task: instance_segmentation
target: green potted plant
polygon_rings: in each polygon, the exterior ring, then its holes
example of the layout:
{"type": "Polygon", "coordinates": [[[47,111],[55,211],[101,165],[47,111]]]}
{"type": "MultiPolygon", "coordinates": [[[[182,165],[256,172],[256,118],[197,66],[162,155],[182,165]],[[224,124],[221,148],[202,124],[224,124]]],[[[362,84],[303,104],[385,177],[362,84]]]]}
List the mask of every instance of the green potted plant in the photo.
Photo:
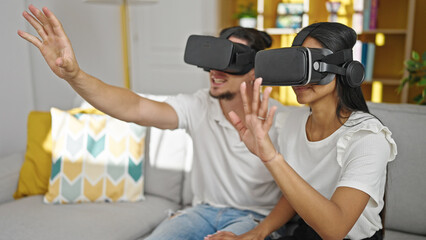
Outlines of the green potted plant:
{"type": "Polygon", "coordinates": [[[421,92],[419,95],[415,96],[413,100],[418,104],[422,105],[426,105],[426,51],[422,54],[421,59],[419,53],[412,51],[411,59],[405,60],[405,67],[408,72],[408,76],[402,80],[398,88],[398,92],[399,94],[406,84],[409,84],[409,86],[416,86],[420,88],[421,92]]]}
{"type": "Polygon", "coordinates": [[[255,8],[253,3],[251,2],[246,5],[240,5],[239,7],[239,11],[236,13],[235,18],[237,18],[239,21],[239,25],[243,27],[251,28],[255,28],[256,27],[257,11],[255,8]]]}

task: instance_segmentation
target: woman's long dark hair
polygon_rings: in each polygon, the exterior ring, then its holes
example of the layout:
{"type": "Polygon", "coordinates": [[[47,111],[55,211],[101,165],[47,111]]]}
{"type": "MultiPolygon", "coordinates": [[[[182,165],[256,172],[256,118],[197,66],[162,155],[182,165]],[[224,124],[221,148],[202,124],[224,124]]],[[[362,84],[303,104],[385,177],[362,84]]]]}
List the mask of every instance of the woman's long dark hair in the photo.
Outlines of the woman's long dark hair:
{"type": "MultiPolygon", "coordinates": [[[[309,36],[320,42],[323,47],[335,52],[345,49],[352,49],[356,42],[357,38],[356,32],[351,28],[339,23],[331,22],[324,22],[320,23],[315,23],[310,26],[318,26],[310,32],[309,36]]],[[[351,112],[356,111],[362,111],[368,113],[370,113],[362,92],[361,87],[351,88],[341,75],[336,75],[338,99],[338,105],[337,103],[336,114],[340,120],[342,117],[342,110],[351,112]]]]}

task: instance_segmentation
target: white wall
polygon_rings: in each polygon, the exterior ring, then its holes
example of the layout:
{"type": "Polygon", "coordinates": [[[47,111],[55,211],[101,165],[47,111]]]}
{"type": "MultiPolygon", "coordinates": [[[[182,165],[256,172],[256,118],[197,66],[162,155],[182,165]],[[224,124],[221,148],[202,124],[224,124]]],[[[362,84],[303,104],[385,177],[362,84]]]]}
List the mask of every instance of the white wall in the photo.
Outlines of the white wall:
{"type": "Polygon", "coordinates": [[[1,34],[0,55],[0,107],[2,111],[0,115],[0,157],[18,151],[25,152],[26,142],[26,122],[29,111],[34,110],[48,111],[52,107],[66,109],[71,108],[76,95],[70,86],[63,80],[58,78],[52,73],[36,48],[28,43],[17,35],[17,29],[33,32],[22,16],[22,13],[30,3],[40,8],[46,6],[52,10],[62,22],[75,50],[81,68],[111,84],[123,86],[121,56],[120,14],[118,6],[87,4],[80,0],[73,1],[65,0],[15,0],[11,1],[0,1],[0,9],[4,10],[0,17],[0,30],[1,34]]]}
{"type": "MultiPolygon", "coordinates": [[[[16,33],[18,29],[34,32],[29,24],[25,23],[22,13],[30,3],[40,8],[45,6],[52,10],[62,23],[72,43],[79,64],[82,69],[110,84],[124,86],[123,79],[120,19],[120,9],[118,5],[95,4],[86,3],[82,0],[18,0],[8,1],[2,0],[0,6],[3,12],[0,16],[0,110],[0,157],[18,151],[24,152],[26,144],[26,118],[31,110],[47,111],[52,107],[67,109],[71,108],[77,95],[67,83],[53,74],[36,48],[19,37],[16,33]]],[[[183,63],[183,54],[186,38],[190,33],[203,34],[216,34],[216,0],[157,0],[157,3],[131,6],[132,58],[132,75],[134,90],[138,92],[157,94],[172,94],[180,92],[192,92],[199,88],[208,86],[206,75],[201,70],[183,63]],[[167,64],[155,75],[153,71],[147,75],[143,69],[150,69],[152,52],[161,54],[155,61],[167,64]],[[145,40],[154,41],[158,36],[167,38],[144,49],[145,40]],[[173,48],[173,54],[168,54],[167,44],[173,48]]]]}
{"type": "Polygon", "coordinates": [[[199,68],[184,63],[184,52],[187,39],[192,34],[217,35],[217,0],[159,0],[154,4],[132,5],[130,13],[132,36],[132,60],[133,64],[132,75],[132,87],[135,91],[154,94],[163,94],[192,93],[198,89],[207,87],[209,85],[208,74],[199,68]]]}
{"type": "MultiPolygon", "coordinates": [[[[80,66],[83,70],[111,84],[123,86],[122,71],[121,39],[120,30],[120,17],[119,6],[102,4],[90,4],[86,3],[81,0],[34,0],[30,2],[40,8],[46,6],[53,11],[62,23],[67,34],[70,39],[80,66]]],[[[72,100],[76,95],[70,86],[63,80],[58,78],[52,73],[36,47],[30,46],[30,57],[32,65],[32,78],[34,82],[35,109],[48,110],[53,106],[61,108],[68,108],[72,107],[72,100]]],[[[24,21],[21,17],[19,20],[24,21]]]]}
{"type": "Polygon", "coordinates": [[[0,41],[0,156],[5,154],[10,153],[24,149],[25,145],[22,141],[26,136],[25,131],[27,114],[30,109],[34,108],[33,99],[32,85],[30,80],[31,72],[30,62],[28,57],[29,49],[16,33],[18,29],[22,29],[24,26],[23,21],[17,21],[24,6],[23,2],[19,1],[0,1],[0,7],[3,11],[0,15],[0,30],[1,34],[0,41]]]}

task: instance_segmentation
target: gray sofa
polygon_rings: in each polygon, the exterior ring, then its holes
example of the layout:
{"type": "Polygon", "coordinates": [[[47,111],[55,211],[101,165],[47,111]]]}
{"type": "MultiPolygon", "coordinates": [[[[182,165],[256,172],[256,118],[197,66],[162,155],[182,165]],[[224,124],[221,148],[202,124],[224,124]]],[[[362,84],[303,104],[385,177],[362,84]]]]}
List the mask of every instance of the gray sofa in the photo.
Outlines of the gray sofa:
{"type": "MultiPolygon", "coordinates": [[[[58,205],[48,205],[43,203],[41,195],[14,200],[12,196],[15,190],[19,175],[19,170],[24,158],[24,153],[18,153],[0,159],[1,166],[0,171],[0,238],[9,240],[20,239],[46,240],[51,239],[121,239],[141,239],[148,234],[172,211],[182,208],[190,204],[192,198],[188,179],[189,173],[187,172],[191,155],[190,140],[182,130],[166,131],[150,128],[146,139],[145,184],[145,201],[133,203],[93,203],[58,205]],[[187,150],[173,152],[183,148],[187,150]]],[[[381,119],[383,123],[391,129],[394,138],[398,145],[398,155],[396,160],[389,165],[389,172],[387,190],[386,224],[385,240],[426,240],[426,106],[382,104],[369,103],[371,112],[381,119]]]]}
{"type": "Polygon", "coordinates": [[[191,202],[191,192],[183,189],[189,189],[188,173],[185,171],[187,150],[177,152],[174,150],[190,145],[190,138],[183,130],[167,131],[149,128],[146,139],[144,172],[145,176],[144,183],[144,190],[145,200],[131,203],[92,203],[57,205],[44,204],[42,195],[31,196],[14,201],[12,196],[16,188],[20,170],[24,157],[24,153],[18,153],[0,159],[1,166],[0,171],[0,240],[35,239],[45,240],[52,239],[91,239],[113,240],[124,239],[142,239],[152,231],[161,221],[167,217],[169,212],[180,209],[191,202]],[[177,140],[173,149],[160,142],[153,148],[148,145],[152,141],[170,142],[172,140],[177,140]],[[155,156],[155,159],[149,159],[149,156],[155,156]],[[172,155],[178,159],[171,159],[172,155]],[[165,157],[170,157],[166,162],[165,157]]]}

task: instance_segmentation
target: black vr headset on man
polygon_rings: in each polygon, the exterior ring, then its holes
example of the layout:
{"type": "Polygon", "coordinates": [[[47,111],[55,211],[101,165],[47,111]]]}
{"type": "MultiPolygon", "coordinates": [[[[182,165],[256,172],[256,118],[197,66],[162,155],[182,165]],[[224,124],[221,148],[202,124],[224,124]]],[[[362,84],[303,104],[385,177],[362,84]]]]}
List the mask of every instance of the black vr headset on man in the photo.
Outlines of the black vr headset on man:
{"type": "Polygon", "coordinates": [[[232,35],[235,31],[235,29],[230,29],[222,33],[220,37],[196,35],[192,35],[188,38],[185,50],[184,59],[186,63],[200,67],[207,71],[214,70],[222,71],[230,74],[241,75],[248,73],[254,66],[254,62],[256,51],[248,46],[230,41],[228,37],[232,35]]]}
{"type": "Polygon", "coordinates": [[[300,31],[293,42],[292,47],[259,51],[256,55],[255,60],[255,76],[263,78],[262,85],[277,86],[290,86],[305,85],[310,83],[322,85],[330,83],[334,78],[336,74],[341,75],[343,79],[347,82],[350,87],[359,87],[364,80],[365,76],[364,66],[359,61],[353,61],[352,53],[352,49],[345,49],[334,53],[330,50],[325,48],[311,48],[301,47],[304,40],[318,26],[310,26],[300,31]]]}

